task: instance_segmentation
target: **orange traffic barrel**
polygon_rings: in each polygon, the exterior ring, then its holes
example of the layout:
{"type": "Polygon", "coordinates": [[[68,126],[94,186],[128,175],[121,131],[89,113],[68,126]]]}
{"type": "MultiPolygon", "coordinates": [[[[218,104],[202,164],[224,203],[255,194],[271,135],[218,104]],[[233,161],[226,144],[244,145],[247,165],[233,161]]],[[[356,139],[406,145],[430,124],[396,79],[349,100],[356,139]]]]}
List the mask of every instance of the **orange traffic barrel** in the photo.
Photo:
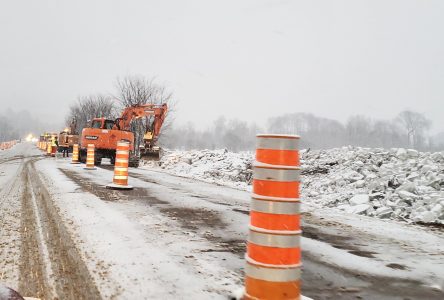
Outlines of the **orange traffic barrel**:
{"type": "Polygon", "coordinates": [[[253,193],[251,197],[249,233],[247,243],[245,288],[244,299],[301,299],[301,288],[300,284],[301,272],[301,256],[300,239],[301,235],[300,218],[300,163],[298,145],[300,136],[286,135],[264,135],[257,135],[256,161],[253,165],[253,193]]]}
{"type": "Polygon", "coordinates": [[[73,147],[73,151],[72,160],[71,164],[77,164],[81,163],[79,161],[79,146],[78,144],[74,144],[73,147]]]}
{"type": "Polygon", "coordinates": [[[51,156],[54,157],[56,156],[57,148],[57,146],[56,145],[52,145],[51,148],[51,156]]]}
{"type": "Polygon", "coordinates": [[[50,156],[52,151],[52,146],[50,142],[48,142],[46,148],[47,146],[46,151],[46,155],[50,156]]]}
{"type": "Polygon", "coordinates": [[[96,169],[95,164],[95,145],[93,144],[88,144],[87,147],[87,153],[86,166],[83,168],[89,170],[94,170],[96,169]]]}
{"type": "Polygon", "coordinates": [[[262,134],[257,135],[256,152],[256,161],[262,163],[277,165],[294,166],[300,165],[299,148],[299,143],[300,137],[295,135],[262,134]]]}
{"type": "Polygon", "coordinates": [[[133,187],[128,184],[128,168],[129,156],[130,146],[129,142],[125,141],[118,141],[117,145],[114,170],[113,183],[106,186],[106,188],[117,189],[133,189],[133,187]]]}

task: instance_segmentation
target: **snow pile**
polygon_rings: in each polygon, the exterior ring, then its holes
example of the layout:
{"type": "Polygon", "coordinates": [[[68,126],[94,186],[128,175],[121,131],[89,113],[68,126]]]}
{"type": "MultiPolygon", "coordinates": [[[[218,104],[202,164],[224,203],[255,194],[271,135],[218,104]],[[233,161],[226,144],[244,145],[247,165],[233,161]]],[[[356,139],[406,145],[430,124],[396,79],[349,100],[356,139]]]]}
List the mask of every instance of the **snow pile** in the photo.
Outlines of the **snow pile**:
{"type": "Polygon", "coordinates": [[[233,153],[225,149],[219,150],[202,150],[180,151],[165,151],[158,165],[170,173],[180,176],[188,177],[219,184],[232,186],[245,189],[251,183],[252,177],[252,152],[233,153]]]}
{"type": "Polygon", "coordinates": [[[336,207],[347,212],[382,218],[399,219],[407,221],[444,224],[444,152],[428,153],[422,153],[412,149],[373,149],[354,147],[344,147],[328,150],[310,151],[302,154],[303,175],[304,173],[302,190],[306,202],[317,204],[324,207],[336,207]]]}
{"type": "MultiPolygon", "coordinates": [[[[337,208],[346,212],[382,218],[386,218],[416,222],[444,224],[444,152],[424,153],[411,149],[374,149],[355,147],[345,147],[326,150],[301,151],[301,161],[303,172],[302,196],[305,202],[316,206],[337,208]]],[[[223,149],[214,150],[166,151],[158,165],[167,172],[173,174],[219,184],[227,185],[247,190],[251,190],[253,152],[233,153],[223,149]]]]}

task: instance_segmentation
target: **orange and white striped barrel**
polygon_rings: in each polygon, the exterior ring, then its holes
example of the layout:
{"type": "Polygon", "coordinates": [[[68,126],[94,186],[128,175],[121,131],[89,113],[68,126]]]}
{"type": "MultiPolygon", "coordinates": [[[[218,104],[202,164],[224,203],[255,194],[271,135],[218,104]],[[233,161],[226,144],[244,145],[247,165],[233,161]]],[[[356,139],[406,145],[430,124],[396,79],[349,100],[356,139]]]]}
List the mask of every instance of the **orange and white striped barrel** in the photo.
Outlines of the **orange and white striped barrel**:
{"type": "Polygon", "coordinates": [[[47,153],[45,153],[49,156],[51,155],[52,147],[51,143],[49,141],[46,146],[47,147],[46,150],[47,153]]]}
{"type": "Polygon", "coordinates": [[[113,183],[106,186],[107,188],[124,189],[132,189],[133,187],[128,184],[128,170],[129,156],[130,146],[129,142],[125,141],[118,141],[117,145],[114,170],[113,183]]]}
{"type": "Polygon", "coordinates": [[[296,166],[300,166],[299,149],[298,150],[300,137],[295,135],[288,135],[266,134],[257,135],[256,156],[256,161],[258,162],[275,165],[296,166]]]}
{"type": "Polygon", "coordinates": [[[54,157],[56,156],[57,148],[57,146],[55,145],[51,145],[51,156],[54,157]]]}
{"type": "Polygon", "coordinates": [[[93,144],[88,144],[87,147],[87,151],[86,166],[83,168],[89,170],[94,170],[96,169],[94,164],[95,162],[95,145],[93,144]]]}
{"type": "Polygon", "coordinates": [[[79,146],[78,144],[74,144],[73,147],[73,151],[72,160],[71,164],[79,164],[79,146]]]}
{"type": "Polygon", "coordinates": [[[300,201],[299,196],[300,182],[299,153],[298,149],[299,137],[290,135],[257,135],[257,142],[256,161],[253,166],[253,193],[251,198],[250,221],[249,232],[247,244],[245,290],[244,299],[300,299],[301,256],[300,241],[301,232],[300,223],[300,201]]]}

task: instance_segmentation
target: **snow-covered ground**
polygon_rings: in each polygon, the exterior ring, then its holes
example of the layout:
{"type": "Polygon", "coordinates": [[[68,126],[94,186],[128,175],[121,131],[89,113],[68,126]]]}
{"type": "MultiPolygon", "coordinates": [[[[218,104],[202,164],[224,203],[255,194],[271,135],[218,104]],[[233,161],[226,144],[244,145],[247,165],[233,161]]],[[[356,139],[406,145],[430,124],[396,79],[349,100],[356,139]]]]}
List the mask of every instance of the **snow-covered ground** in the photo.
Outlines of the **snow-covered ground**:
{"type": "MultiPolygon", "coordinates": [[[[301,162],[303,170],[302,194],[304,203],[318,207],[326,207],[338,209],[349,213],[414,222],[444,224],[444,152],[424,153],[409,149],[374,149],[354,147],[344,147],[329,150],[301,151],[301,162]]],[[[190,151],[166,151],[160,162],[149,162],[141,168],[157,168],[176,175],[234,187],[249,191],[251,190],[252,163],[254,154],[250,152],[233,153],[226,150],[192,150],[190,151]]]]}
{"type": "MultiPolygon", "coordinates": [[[[1,215],[9,217],[10,222],[2,223],[0,245],[0,282],[31,296],[36,296],[39,289],[30,289],[27,293],[25,287],[35,278],[23,275],[29,268],[42,280],[44,295],[55,293],[65,299],[224,299],[242,288],[245,248],[249,219],[249,205],[252,153],[235,154],[222,150],[214,152],[204,159],[207,151],[183,152],[184,157],[188,170],[175,174],[175,164],[167,162],[171,159],[182,159],[178,152],[167,154],[162,161],[165,168],[149,166],[128,170],[133,191],[118,191],[106,189],[105,185],[112,181],[113,171],[107,161],[98,170],[84,170],[82,165],[71,165],[69,159],[35,156],[39,152],[29,144],[20,144],[3,158],[0,152],[0,170],[8,176],[0,179],[0,189],[9,193],[2,204],[1,215]],[[29,258],[30,264],[35,259],[42,259],[43,267],[35,268],[22,261],[30,249],[35,249],[37,254],[29,258]],[[27,226],[28,222],[36,224],[35,229],[27,226]],[[38,235],[26,234],[30,231],[35,231],[38,235]],[[34,235],[39,242],[33,244],[34,235]],[[66,258],[62,265],[58,261],[66,258]],[[70,252],[67,258],[62,255],[70,252]]],[[[442,299],[444,294],[444,234],[440,228],[428,228],[344,211],[328,201],[327,191],[323,191],[327,200],[321,202],[322,197],[305,195],[303,210],[303,236],[302,240],[303,260],[303,293],[317,300],[330,299],[334,296],[344,300],[355,299],[442,299]]],[[[342,152],[355,154],[349,160],[359,162],[362,149],[336,149],[328,151],[304,153],[305,183],[316,184],[315,178],[325,180],[335,177],[334,168],[352,169],[346,160],[335,163],[342,152]]],[[[347,184],[361,194],[364,187],[354,187],[355,180],[347,184]]],[[[347,186],[332,184],[339,191],[347,186]]],[[[366,173],[358,169],[357,174],[366,173]]]]}

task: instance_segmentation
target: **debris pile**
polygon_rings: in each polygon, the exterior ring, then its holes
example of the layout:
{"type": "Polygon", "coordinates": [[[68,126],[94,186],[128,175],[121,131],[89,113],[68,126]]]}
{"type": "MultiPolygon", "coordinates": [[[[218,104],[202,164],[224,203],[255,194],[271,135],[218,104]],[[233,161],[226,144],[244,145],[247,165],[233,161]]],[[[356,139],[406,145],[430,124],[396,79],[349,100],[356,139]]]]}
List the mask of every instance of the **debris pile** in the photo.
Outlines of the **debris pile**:
{"type": "Polygon", "coordinates": [[[166,151],[159,162],[159,166],[169,172],[179,176],[190,177],[208,182],[231,186],[246,189],[252,180],[252,154],[248,152],[233,153],[225,149],[219,150],[201,150],[179,151],[166,151]]]}
{"type": "MultiPolygon", "coordinates": [[[[425,153],[410,149],[375,149],[355,147],[343,147],[326,150],[301,151],[301,159],[303,179],[302,196],[305,202],[316,206],[336,208],[349,213],[360,214],[380,218],[389,218],[411,222],[444,224],[444,152],[425,153]]],[[[169,151],[162,156],[159,166],[168,172],[177,175],[249,190],[251,189],[253,152],[234,153],[223,149],[215,150],[169,151]]]]}
{"type": "Polygon", "coordinates": [[[382,218],[398,219],[410,222],[444,224],[444,152],[424,153],[411,149],[374,149],[354,147],[344,147],[335,149],[306,152],[302,156],[302,163],[307,175],[303,177],[303,185],[304,201],[326,207],[334,207],[350,213],[361,214],[382,218]]]}

